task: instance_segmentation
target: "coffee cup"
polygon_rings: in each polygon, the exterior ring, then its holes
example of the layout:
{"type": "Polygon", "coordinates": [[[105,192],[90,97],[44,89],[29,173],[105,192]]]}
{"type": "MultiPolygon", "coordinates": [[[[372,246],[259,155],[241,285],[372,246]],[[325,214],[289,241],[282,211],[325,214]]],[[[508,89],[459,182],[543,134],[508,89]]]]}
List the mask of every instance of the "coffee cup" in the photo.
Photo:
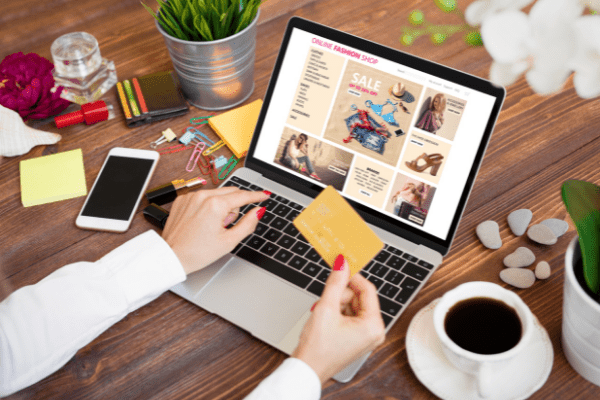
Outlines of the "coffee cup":
{"type": "Polygon", "coordinates": [[[496,284],[488,282],[468,282],[444,294],[436,306],[433,313],[434,330],[441,343],[443,352],[449,361],[458,369],[473,376],[476,381],[477,390],[480,397],[485,398],[497,393],[501,389],[494,379],[494,375],[510,365],[520,355],[526,350],[532,339],[534,327],[534,315],[518,295],[496,284]]]}

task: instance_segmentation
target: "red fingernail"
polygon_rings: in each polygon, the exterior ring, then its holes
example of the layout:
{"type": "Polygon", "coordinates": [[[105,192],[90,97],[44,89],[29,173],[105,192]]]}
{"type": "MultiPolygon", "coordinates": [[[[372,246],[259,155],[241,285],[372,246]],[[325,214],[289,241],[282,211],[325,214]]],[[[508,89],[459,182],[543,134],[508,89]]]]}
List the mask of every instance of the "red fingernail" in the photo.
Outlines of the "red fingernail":
{"type": "Polygon", "coordinates": [[[266,207],[261,207],[257,212],[257,217],[259,221],[264,215],[266,210],[266,207]]]}
{"type": "Polygon", "coordinates": [[[318,301],[314,303],[310,310],[312,313],[313,311],[314,310],[316,306],[318,301]]]}
{"type": "Polygon", "coordinates": [[[264,190],[263,189],[263,193],[270,197],[272,193],[270,191],[264,190]]]}
{"type": "Polygon", "coordinates": [[[334,271],[342,271],[344,268],[344,259],[343,255],[339,254],[336,259],[334,263],[334,271]]]}

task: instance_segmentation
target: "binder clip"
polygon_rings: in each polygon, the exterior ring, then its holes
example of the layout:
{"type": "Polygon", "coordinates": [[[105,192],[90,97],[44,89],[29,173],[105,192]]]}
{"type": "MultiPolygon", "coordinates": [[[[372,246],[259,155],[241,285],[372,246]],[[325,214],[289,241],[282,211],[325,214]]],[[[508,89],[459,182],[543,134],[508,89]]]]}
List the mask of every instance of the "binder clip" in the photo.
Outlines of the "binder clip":
{"type": "Polygon", "coordinates": [[[166,142],[170,142],[176,139],[177,138],[174,132],[169,128],[162,132],[162,133],[161,137],[155,141],[150,143],[150,147],[154,149],[158,147],[158,145],[159,145],[166,142]]]}
{"type": "Polygon", "coordinates": [[[228,163],[228,159],[222,155],[220,155],[215,159],[212,161],[211,161],[215,169],[218,169],[222,167],[228,163]]]}
{"type": "Polygon", "coordinates": [[[179,142],[187,146],[192,140],[196,139],[197,142],[197,139],[195,135],[195,134],[189,131],[186,131],[181,137],[179,140],[179,142]]]}
{"type": "Polygon", "coordinates": [[[190,132],[194,135],[196,140],[199,140],[205,142],[207,146],[211,146],[214,145],[214,141],[212,140],[205,134],[199,130],[193,127],[188,127],[185,132],[190,132]],[[200,139],[199,135],[200,136],[204,138],[204,140],[200,139]]]}

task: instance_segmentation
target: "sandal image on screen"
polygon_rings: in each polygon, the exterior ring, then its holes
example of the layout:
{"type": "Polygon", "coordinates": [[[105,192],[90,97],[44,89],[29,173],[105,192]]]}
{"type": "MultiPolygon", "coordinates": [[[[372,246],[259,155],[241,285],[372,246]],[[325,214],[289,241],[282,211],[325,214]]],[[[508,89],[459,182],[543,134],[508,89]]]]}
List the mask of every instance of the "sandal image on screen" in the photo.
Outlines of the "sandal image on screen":
{"type": "Polygon", "coordinates": [[[424,153],[418,157],[414,160],[409,162],[405,162],[406,166],[412,170],[419,172],[423,172],[431,166],[430,174],[435,177],[438,172],[444,157],[440,154],[436,153],[429,155],[424,153]],[[419,160],[422,160],[426,163],[422,165],[418,165],[419,160]]]}

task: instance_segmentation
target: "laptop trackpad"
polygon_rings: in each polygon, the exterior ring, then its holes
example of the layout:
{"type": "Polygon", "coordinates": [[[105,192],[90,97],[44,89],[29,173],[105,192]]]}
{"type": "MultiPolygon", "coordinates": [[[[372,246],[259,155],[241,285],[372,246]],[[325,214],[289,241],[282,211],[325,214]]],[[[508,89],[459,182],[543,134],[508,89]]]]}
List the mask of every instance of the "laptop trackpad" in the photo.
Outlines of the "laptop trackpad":
{"type": "Polygon", "coordinates": [[[314,297],[296,287],[281,280],[237,258],[232,258],[200,293],[196,299],[201,307],[224,318],[246,330],[258,338],[272,345],[276,346],[293,327],[300,318],[312,305],[315,301],[314,297]]]}

